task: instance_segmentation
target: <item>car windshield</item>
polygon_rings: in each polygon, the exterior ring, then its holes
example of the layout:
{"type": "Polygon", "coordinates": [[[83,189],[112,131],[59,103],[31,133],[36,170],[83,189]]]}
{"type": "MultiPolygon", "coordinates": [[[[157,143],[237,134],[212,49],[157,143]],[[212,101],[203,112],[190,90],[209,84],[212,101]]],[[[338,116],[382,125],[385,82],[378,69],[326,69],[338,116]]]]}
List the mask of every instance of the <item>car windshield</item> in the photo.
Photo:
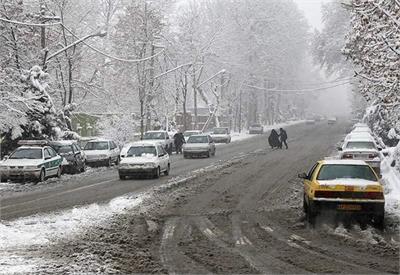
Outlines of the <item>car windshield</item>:
{"type": "Polygon", "coordinates": [[[42,149],[40,148],[35,149],[29,148],[19,148],[21,149],[17,149],[9,158],[10,159],[42,159],[42,149]]]}
{"type": "Polygon", "coordinates": [[[134,146],[136,147],[132,147],[128,150],[127,157],[139,157],[147,155],[155,156],[156,154],[156,148],[153,146],[134,146]]]}
{"type": "Polygon", "coordinates": [[[108,150],[108,142],[104,141],[106,142],[89,142],[85,145],[84,150],[108,150]]]}
{"type": "Polygon", "coordinates": [[[359,142],[353,141],[355,142],[351,141],[353,142],[348,142],[346,146],[346,149],[376,149],[375,146],[376,145],[372,142],[365,141],[357,141],[359,142]]]}
{"type": "Polygon", "coordinates": [[[365,165],[345,165],[339,164],[341,165],[323,165],[320,170],[317,180],[324,180],[347,179],[362,179],[372,181],[378,181],[372,170],[369,166],[365,165]]]}
{"type": "Polygon", "coordinates": [[[164,140],[165,138],[165,133],[163,132],[149,132],[145,133],[145,134],[143,138],[145,140],[164,140]]]}
{"type": "Polygon", "coordinates": [[[192,136],[188,139],[187,143],[208,143],[208,139],[207,136],[192,136]]]}
{"type": "Polygon", "coordinates": [[[227,132],[227,129],[223,128],[215,128],[213,131],[214,134],[227,134],[228,130],[227,132]]]}
{"type": "Polygon", "coordinates": [[[189,137],[196,134],[199,134],[199,132],[195,131],[186,131],[185,133],[184,131],[184,136],[187,137],[189,137]]]}
{"type": "Polygon", "coordinates": [[[57,153],[62,154],[69,154],[73,153],[72,146],[68,145],[55,145],[51,146],[56,150],[57,153]]]}

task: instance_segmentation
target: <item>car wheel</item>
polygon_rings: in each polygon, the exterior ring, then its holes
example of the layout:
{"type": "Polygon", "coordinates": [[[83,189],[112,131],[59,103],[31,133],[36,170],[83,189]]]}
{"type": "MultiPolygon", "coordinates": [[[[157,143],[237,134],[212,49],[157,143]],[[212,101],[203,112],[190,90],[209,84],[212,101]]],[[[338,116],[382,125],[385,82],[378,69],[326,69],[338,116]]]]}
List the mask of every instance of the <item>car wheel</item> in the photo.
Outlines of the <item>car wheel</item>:
{"type": "Polygon", "coordinates": [[[45,171],[46,170],[42,169],[39,176],[38,181],[38,182],[42,182],[45,181],[46,175],[45,176],[45,171]]]}
{"type": "Polygon", "coordinates": [[[373,225],[378,229],[383,230],[384,228],[384,214],[380,214],[382,215],[375,215],[373,218],[373,225]]]}
{"type": "Polygon", "coordinates": [[[121,180],[125,180],[126,178],[126,176],[120,175],[119,176],[120,181],[121,180]]]}
{"type": "Polygon", "coordinates": [[[307,210],[306,215],[308,223],[313,226],[315,225],[316,218],[316,214],[313,206],[309,204],[307,204],[307,210]]]}
{"type": "Polygon", "coordinates": [[[60,178],[62,174],[62,168],[63,167],[59,166],[57,172],[56,176],[58,177],[56,178],[60,178]]]}
{"type": "Polygon", "coordinates": [[[160,176],[160,167],[159,167],[155,169],[154,174],[154,178],[158,179],[160,176]]]}
{"type": "Polygon", "coordinates": [[[163,173],[167,176],[168,176],[170,172],[170,165],[168,162],[168,165],[167,170],[163,173]]]}
{"type": "Polygon", "coordinates": [[[211,152],[211,150],[209,150],[206,155],[207,158],[210,158],[211,152]]]}

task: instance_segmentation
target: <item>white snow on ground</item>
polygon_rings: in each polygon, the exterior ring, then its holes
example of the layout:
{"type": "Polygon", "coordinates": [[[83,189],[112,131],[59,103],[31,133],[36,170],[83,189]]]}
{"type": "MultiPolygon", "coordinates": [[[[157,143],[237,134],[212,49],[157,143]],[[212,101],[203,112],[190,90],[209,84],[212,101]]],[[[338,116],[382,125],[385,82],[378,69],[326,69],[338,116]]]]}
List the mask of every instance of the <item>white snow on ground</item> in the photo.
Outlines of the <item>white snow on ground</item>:
{"type": "Polygon", "coordinates": [[[390,166],[394,158],[392,158],[395,148],[388,149],[389,153],[389,157],[383,158],[381,164],[381,171],[383,178],[383,182],[385,189],[385,211],[400,218],[400,175],[399,171],[395,168],[390,166]]]}
{"type": "MultiPolygon", "coordinates": [[[[279,128],[284,128],[290,126],[306,122],[302,120],[298,121],[291,121],[289,122],[272,125],[270,125],[264,126],[264,132],[267,132],[272,130],[273,129],[277,130],[279,133],[279,128]]],[[[231,134],[232,142],[236,142],[244,140],[255,136],[257,136],[253,134],[249,134],[248,131],[244,131],[246,132],[237,133],[239,132],[234,132],[231,134]]],[[[288,134],[290,139],[290,131],[288,134]]]]}
{"type": "Polygon", "coordinates": [[[148,195],[145,194],[134,196],[125,196],[116,198],[104,205],[93,204],[86,206],[48,214],[31,216],[8,222],[4,221],[0,222],[0,273],[8,274],[19,272],[33,272],[35,268],[42,261],[29,254],[29,248],[34,246],[45,245],[62,238],[67,238],[72,237],[88,227],[100,224],[108,220],[111,216],[122,213],[139,205],[148,195]]]}

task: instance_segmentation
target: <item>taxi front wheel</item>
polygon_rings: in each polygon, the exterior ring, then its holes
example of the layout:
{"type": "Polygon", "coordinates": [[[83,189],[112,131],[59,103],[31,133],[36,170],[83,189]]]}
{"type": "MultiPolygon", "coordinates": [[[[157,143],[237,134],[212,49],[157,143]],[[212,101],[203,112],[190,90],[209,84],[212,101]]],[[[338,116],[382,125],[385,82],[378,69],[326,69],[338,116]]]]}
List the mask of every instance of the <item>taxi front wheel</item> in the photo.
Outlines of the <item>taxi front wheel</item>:
{"type": "Polygon", "coordinates": [[[42,169],[39,176],[38,181],[38,182],[42,182],[45,181],[46,175],[45,176],[45,171],[46,170],[42,169]]]}

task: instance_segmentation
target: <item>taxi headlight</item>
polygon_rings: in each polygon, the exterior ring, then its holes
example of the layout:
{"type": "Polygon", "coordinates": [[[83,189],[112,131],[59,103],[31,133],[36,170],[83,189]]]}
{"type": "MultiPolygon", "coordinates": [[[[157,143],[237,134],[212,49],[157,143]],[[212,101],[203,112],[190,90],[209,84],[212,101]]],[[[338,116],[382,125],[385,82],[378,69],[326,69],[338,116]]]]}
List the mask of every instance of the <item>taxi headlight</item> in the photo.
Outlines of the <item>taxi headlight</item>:
{"type": "Polygon", "coordinates": [[[145,163],[144,166],[146,168],[153,168],[157,165],[154,163],[145,163]]]}
{"type": "Polygon", "coordinates": [[[34,165],[30,165],[28,166],[24,166],[24,169],[27,170],[36,170],[41,167],[37,165],[36,166],[34,165]]]}

